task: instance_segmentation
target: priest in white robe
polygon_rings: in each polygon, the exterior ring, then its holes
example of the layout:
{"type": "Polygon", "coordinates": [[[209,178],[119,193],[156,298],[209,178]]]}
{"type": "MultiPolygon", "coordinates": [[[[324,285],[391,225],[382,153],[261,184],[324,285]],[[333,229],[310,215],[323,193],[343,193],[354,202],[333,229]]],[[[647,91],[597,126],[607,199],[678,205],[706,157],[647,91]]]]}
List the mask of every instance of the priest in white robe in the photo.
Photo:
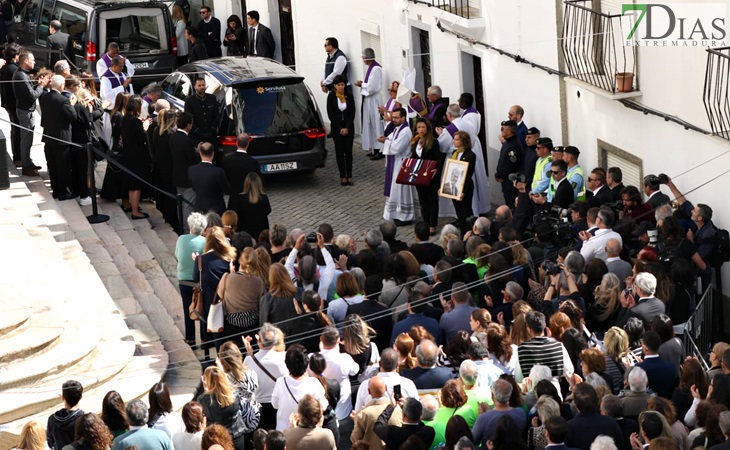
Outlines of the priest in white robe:
{"type": "Polygon", "coordinates": [[[384,220],[392,220],[398,225],[405,225],[416,219],[420,208],[416,190],[414,186],[396,183],[397,175],[404,160],[410,156],[412,133],[407,120],[405,108],[398,108],[391,113],[391,125],[394,129],[387,137],[381,136],[380,139],[383,143],[382,152],[387,158],[386,164],[385,191],[386,199],[383,216],[384,220]]]}
{"type": "MultiPolygon", "coordinates": [[[[450,125],[445,128],[435,130],[439,135],[438,141],[441,152],[445,154],[446,159],[450,158],[455,149],[453,145],[453,135],[458,131],[464,131],[468,133],[472,141],[472,149],[476,156],[476,166],[472,180],[475,186],[472,201],[472,210],[475,215],[487,214],[491,208],[488,180],[481,145],[478,138],[479,127],[474,124],[480,124],[480,120],[473,114],[469,114],[470,117],[462,117],[462,111],[458,104],[450,104],[446,115],[450,125]],[[472,117],[477,118],[475,122],[472,117]]],[[[451,200],[441,197],[439,205],[439,217],[457,217],[451,200]]]]}
{"type": "Polygon", "coordinates": [[[383,71],[381,66],[375,59],[375,54],[373,48],[365,48],[362,53],[362,59],[367,68],[364,80],[357,81],[355,85],[361,88],[362,102],[361,112],[362,120],[362,129],[361,133],[362,143],[362,148],[371,155],[375,155],[380,152],[382,145],[377,139],[382,134],[383,124],[378,108],[382,101],[381,91],[383,86],[383,71]]]}

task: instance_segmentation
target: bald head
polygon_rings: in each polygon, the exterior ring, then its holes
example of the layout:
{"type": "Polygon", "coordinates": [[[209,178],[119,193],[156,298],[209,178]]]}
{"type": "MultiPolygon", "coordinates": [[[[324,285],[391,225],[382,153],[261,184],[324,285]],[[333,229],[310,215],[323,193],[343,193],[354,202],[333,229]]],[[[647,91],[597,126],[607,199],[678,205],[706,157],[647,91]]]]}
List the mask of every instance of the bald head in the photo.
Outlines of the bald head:
{"type": "Polygon", "coordinates": [[[500,222],[505,222],[511,219],[511,212],[510,208],[506,205],[503,205],[498,207],[495,213],[495,219],[500,222]]]}
{"type": "Polygon", "coordinates": [[[437,361],[438,348],[434,342],[428,339],[423,339],[419,344],[416,349],[416,356],[419,366],[423,368],[431,368],[436,365],[437,361]]]}
{"type": "Polygon", "coordinates": [[[524,114],[524,109],[519,105],[513,105],[508,111],[508,118],[515,121],[519,123],[522,119],[524,114]]]}
{"type": "Polygon", "coordinates": [[[368,387],[368,391],[371,397],[375,399],[375,398],[379,398],[385,396],[386,390],[386,386],[384,380],[378,376],[374,376],[369,380],[368,387]]]}
{"type": "Polygon", "coordinates": [[[423,407],[421,418],[422,421],[430,421],[434,420],[439,408],[439,403],[437,399],[432,395],[428,394],[421,397],[420,401],[423,407]]]}
{"type": "Polygon", "coordinates": [[[619,256],[621,252],[621,246],[620,242],[616,239],[611,239],[606,243],[605,250],[608,258],[610,258],[619,256]]]}

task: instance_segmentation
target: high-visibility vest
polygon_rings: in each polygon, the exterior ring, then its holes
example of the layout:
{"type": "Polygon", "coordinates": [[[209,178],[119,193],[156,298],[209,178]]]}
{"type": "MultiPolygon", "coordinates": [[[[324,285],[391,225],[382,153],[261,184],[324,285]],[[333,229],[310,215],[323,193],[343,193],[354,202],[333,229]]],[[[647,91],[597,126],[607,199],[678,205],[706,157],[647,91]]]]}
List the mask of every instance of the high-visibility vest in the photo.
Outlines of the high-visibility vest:
{"type": "Polygon", "coordinates": [[[553,156],[549,155],[543,158],[539,158],[536,162],[535,174],[533,180],[531,187],[532,190],[536,189],[538,186],[546,177],[552,178],[546,175],[546,166],[550,165],[552,161],[552,157],[553,156]]]}
{"type": "Polygon", "coordinates": [[[582,182],[581,180],[581,185],[579,189],[576,201],[586,201],[585,174],[582,168],[578,163],[574,167],[569,169],[567,173],[567,177],[569,181],[573,174],[577,174],[581,176],[582,182]]]}

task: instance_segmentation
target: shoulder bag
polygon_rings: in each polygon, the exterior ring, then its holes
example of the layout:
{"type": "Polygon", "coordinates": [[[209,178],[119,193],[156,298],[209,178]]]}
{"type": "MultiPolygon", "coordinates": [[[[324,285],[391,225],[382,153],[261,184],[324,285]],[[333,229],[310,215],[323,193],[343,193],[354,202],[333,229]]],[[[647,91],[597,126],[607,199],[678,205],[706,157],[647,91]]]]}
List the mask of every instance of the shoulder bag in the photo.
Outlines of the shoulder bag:
{"type": "Polygon", "coordinates": [[[198,257],[199,282],[193,289],[192,297],[192,301],[189,307],[189,317],[193,320],[201,320],[203,312],[204,307],[202,289],[202,255],[198,257]]]}
{"type": "Polygon", "coordinates": [[[255,364],[273,381],[276,382],[277,379],[271,373],[256,357],[255,355],[251,355],[251,357],[255,364]]]}
{"type": "Polygon", "coordinates": [[[418,187],[429,187],[435,175],[438,171],[438,161],[415,158],[405,158],[397,174],[396,183],[399,184],[412,185],[418,187]]]}
{"type": "Polygon", "coordinates": [[[211,333],[220,333],[224,330],[225,316],[224,308],[225,292],[225,284],[227,280],[228,273],[224,273],[219,282],[219,287],[222,286],[222,295],[218,297],[218,289],[216,289],[213,302],[210,307],[207,317],[207,331],[211,333]]]}

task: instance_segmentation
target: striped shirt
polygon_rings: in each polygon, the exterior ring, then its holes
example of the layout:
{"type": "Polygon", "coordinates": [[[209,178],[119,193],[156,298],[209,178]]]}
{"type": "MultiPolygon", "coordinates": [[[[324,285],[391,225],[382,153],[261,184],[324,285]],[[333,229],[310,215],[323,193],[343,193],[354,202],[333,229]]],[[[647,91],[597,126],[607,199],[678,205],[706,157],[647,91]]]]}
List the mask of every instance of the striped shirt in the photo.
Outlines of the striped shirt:
{"type": "Polygon", "coordinates": [[[537,336],[532,339],[521,344],[518,348],[518,356],[522,374],[527,378],[533,366],[540,364],[549,367],[554,377],[559,377],[563,375],[564,367],[564,350],[561,343],[544,336],[537,336]]]}

